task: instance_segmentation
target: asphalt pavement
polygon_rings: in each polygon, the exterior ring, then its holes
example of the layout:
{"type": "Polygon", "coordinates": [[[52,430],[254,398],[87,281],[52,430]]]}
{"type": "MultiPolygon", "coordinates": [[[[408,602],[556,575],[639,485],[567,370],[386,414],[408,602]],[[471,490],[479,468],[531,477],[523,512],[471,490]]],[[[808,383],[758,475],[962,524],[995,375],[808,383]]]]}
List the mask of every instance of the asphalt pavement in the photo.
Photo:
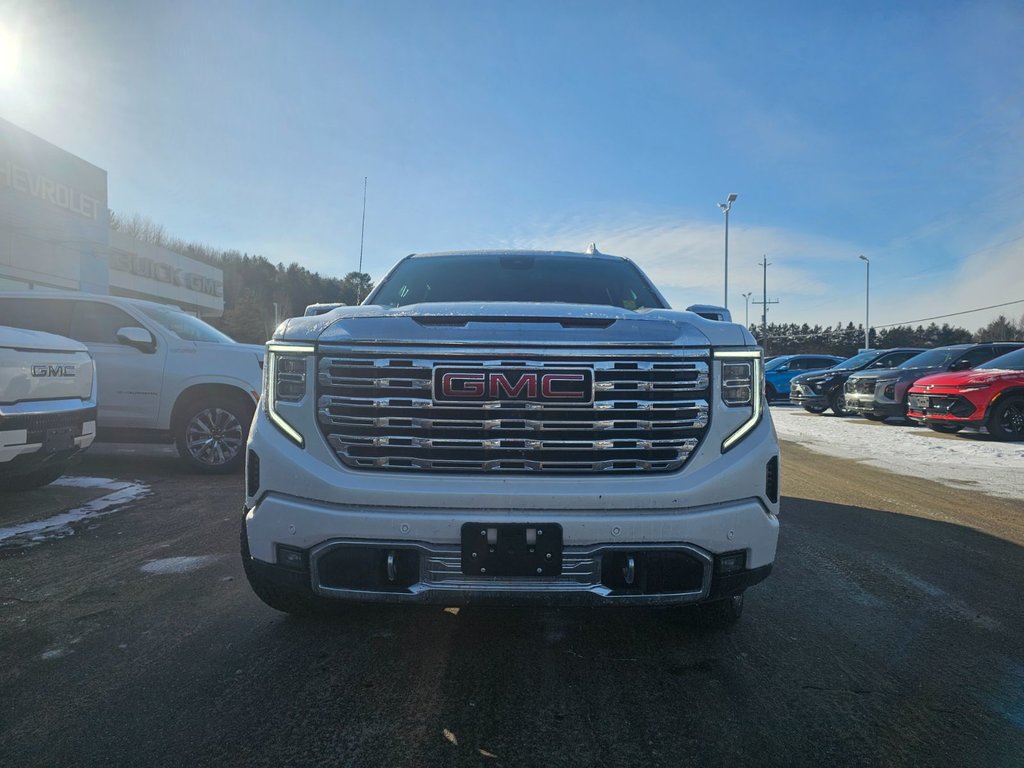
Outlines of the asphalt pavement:
{"type": "MultiPolygon", "coordinates": [[[[76,523],[71,534],[0,548],[0,766],[650,766],[933,765],[1024,766],[1024,510],[1019,502],[991,498],[815,454],[789,443],[783,445],[782,532],[775,572],[747,595],[745,616],[731,631],[709,631],[683,611],[354,607],[331,619],[299,621],[260,604],[245,582],[237,552],[242,477],[198,478],[187,473],[166,449],[92,450],[75,474],[139,482],[149,493],[120,509],[76,523]]],[[[0,495],[0,526],[19,502],[0,495]]]]}

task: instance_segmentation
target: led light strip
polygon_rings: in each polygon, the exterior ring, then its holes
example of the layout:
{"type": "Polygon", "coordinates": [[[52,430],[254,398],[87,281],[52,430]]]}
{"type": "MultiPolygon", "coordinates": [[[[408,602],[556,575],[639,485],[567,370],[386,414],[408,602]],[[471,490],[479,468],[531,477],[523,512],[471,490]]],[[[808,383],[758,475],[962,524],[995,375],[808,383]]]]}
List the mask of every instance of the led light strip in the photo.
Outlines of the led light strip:
{"type": "Polygon", "coordinates": [[[731,448],[752,430],[760,420],[762,412],[761,376],[761,350],[724,350],[713,353],[716,358],[738,358],[752,361],[752,416],[742,424],[739,428],[723,441],[721,451],[725,452],[731,448]]]}
{"type": "Polygon", "coordinates": [[[266,390],[267,414],[271,421],[300,447],[304,447],[304,437],[281,416],[275,410],[277,362],[277,356],[281,354],[311,354],[315,353],[315,347],[307,345],[267,344],[267,351],[267,385],[266,390]]]}

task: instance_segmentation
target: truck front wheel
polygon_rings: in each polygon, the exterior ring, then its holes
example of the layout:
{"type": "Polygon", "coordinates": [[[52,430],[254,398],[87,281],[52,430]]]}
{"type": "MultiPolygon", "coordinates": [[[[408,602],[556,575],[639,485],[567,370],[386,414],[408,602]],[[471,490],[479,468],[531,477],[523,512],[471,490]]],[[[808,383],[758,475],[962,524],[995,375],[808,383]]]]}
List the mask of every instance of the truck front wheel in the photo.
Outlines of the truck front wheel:
{"type": "Polygon", "coordinates": [[[228,473],[240,470],[244,463],[245,447],[254,410],[254,406],[241,395],[234,397],[220,397],[211,401],[195,401],[188,403],[181,415],[174,433],[176,446],[180,457],[192,469],[209,474],[228,473]]]}

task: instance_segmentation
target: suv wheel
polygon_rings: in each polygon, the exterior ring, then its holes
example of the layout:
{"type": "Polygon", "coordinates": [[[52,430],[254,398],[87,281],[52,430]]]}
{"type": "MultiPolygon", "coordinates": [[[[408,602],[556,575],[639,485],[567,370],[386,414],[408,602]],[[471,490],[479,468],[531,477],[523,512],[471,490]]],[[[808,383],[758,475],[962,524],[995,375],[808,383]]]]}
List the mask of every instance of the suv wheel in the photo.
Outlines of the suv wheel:
{"type": "Polygon", "coordinates": [[[244,463],[245,446],[255,407],[242,396],[233,398],[221,397],[210,402],[192,402],[184,411],[175,431],[175,441],[179,455],[192,469],[205,473],[228,473],[241,469],[244,463]]]}
{"type": "Polygon", "coordinates": [[[848,415],[845,405],[845,395],[841,388],[835,391],[831,396],[829,400],[830,406],[834,414],[840,417],[844,417],[848,415]]]}
{"type": "Polygon", "coordinates": [[[1000,441],[1017,441],[1024,440],[1024,397],[1011,396],[998,404],[993,410],[987,424],[988,430],[991,436],[1000,441]]]}

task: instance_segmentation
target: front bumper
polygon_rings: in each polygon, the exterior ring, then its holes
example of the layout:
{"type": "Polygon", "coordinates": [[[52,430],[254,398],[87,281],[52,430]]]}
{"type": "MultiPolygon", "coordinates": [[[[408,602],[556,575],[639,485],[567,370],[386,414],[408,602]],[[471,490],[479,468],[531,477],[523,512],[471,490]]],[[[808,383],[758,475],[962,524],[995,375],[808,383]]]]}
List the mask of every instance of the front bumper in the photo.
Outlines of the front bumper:
{"type": "Polygon", "coordinates": [[[880,418],[901,417],[905,416],[903,403],[893,402],[879,402],[873,394],[852,393],[848,391],[845,394],[845,409],[855,415],[871,414],[880,418]]]}
{"type": "Polygon", "coordinates": [[[366,601],[458,604],[535,602],[580,605],[614,603],[672,604],[698,602],[734,593],[767,576],[775,557],[779,521],[756,499],[675,511],[536,510],[499,512],[408,509],[351,508],[270,493],[246,514],[246,528],[254,565],[307,587],[320,596],[366,601]],[[461,530],[464,523],[524,523],[561,525],[563,538],[563,569],[559,576],[506,578],[465,575],[461,567],[461,530]],[[641,571],[650,557],[665,558],[665,553],[698,575],[684,587],[641,589],[619,580],[620,565],[632,556],[641,571]],[[354,583],[330,575],[339,568],[323,566],[331,557],[350,557],[366,564],[354,583]],[[741,556],[742,568],[724,574],[720,566],[722,553],[741,556]],[[386,579],[389,554],[404,564],[405,574],[386,579]],[[301,567],[289,570],[278,556],[284,546],[301,567]],[[373,572],[380,578],[367,583],[361,576],[373,572]]]}
{"type": "Polygon", "coordinates": [[[0,407],[0,464],[6,474],[29,472],[44,464],[67,458],[89,447],[96,437],[96,406],[90,401],[69,400],[63,401],[28,402],[0,407]],[[70,431],[71,445],[60,442],[59,447],[55,447],[55,432],[70,431]]]}
{"type": "Polygon", "coordinates": [[[829,400],[827,395],[823,393],[819,394],[814,392],[808,387],[791,387],[789,395],[790,403],[798,405],[813,408],[828,408],[830,405],[829,400]]]}

